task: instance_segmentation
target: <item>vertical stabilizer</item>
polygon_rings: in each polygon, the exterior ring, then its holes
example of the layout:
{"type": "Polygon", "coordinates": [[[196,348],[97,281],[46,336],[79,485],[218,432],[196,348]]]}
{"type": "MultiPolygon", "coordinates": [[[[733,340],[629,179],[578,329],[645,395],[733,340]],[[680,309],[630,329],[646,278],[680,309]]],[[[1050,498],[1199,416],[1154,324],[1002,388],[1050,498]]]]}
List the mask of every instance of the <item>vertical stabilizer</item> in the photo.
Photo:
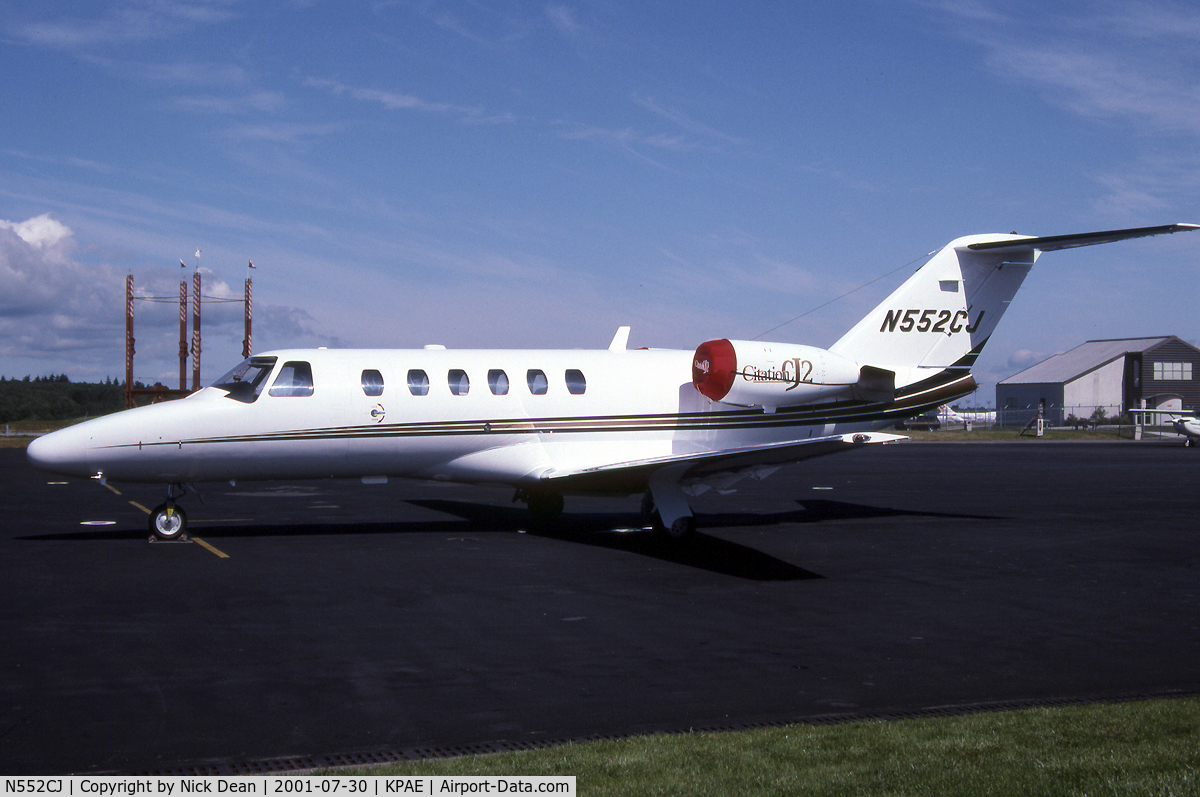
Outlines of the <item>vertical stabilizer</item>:
{"type": "Polygon", "coordinates": [[[1150,227],[1043,237],[1008,235],[975,235],[956,239],[934,255],[923,267],[831,347],[831,351],[864,365],[895,371],[897,388],[921,382],[950,368],[965,376],[996,327],[1040,253],[1142,237],[1200,229],[1196,224],[1175,224],[1150,227]]]}
{"type": "Polygon", "coordinates": [[[897,387],[918,382],[950,367],[969,368],[1009,305],[1040,252],[1030,245],[1021,246],[1022,237],[993,235],[961,237],[940,250],[910,278],[831,347],[831,351],[863,364],[895,371],[897,387]],[[994,250],[977,251],[970,248],[973,243],[1002,241],[1012,241],[1013,245],[994,250]]]}

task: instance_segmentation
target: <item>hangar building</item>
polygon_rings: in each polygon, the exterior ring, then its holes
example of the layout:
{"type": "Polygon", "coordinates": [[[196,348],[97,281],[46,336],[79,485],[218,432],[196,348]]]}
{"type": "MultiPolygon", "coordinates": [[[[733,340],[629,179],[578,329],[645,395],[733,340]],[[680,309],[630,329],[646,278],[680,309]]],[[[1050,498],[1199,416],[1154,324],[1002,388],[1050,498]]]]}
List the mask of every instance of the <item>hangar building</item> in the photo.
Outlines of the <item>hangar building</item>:
{"type": "Polygon", "coordinates": [[[1044,401],[1046,422],[1052,425],[1063,425],[1069,415],[1088,420],[1099,407],[1108,418],[1115,418],[1132,408],[1179,410],[1200,408],[1200,350],[1175,336],[1154,337],[1089,341],[1064,353],[1058,354],[998,383],[996,387],[996,404],[999,422],[1006,425],[1025,424],[1035,415],[1040,401],[1044,401]]]}

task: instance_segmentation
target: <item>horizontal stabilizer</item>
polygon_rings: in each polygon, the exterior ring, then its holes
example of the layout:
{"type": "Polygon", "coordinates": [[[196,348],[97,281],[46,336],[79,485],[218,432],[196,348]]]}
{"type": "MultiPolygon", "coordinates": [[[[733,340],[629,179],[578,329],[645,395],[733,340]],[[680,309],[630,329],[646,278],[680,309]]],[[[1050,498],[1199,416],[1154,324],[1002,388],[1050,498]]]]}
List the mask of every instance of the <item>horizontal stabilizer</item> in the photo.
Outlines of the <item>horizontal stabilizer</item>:
{"type": "Polygon", "coordinates": [[[1032,237],[980,242],[969,244],[968,249],[977,251],[1007,249],[1036,249],[1040,251],[1052,251],[1113,242],[1124,240],[1200,229],[1200,225],[1180,223],[1176,224],[1118,230],[1040,237],[1032,237]]]}

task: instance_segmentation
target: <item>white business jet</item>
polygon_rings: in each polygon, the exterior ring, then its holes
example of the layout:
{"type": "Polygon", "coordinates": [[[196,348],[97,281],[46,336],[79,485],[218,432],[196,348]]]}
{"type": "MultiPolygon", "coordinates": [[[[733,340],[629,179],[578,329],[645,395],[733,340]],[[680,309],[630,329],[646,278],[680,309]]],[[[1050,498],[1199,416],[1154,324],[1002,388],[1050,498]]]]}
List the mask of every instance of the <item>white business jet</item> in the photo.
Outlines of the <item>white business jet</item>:
{"type": "Polygon", "coordinates": [[[251,356],[210,386],[182,400],[119,412],[37,438],[28,447],[32,465],[58,474],[120,482],[166,483],[167,499],[150,514],[151,533],[168,540],[184,534],[188,520],[177,501],[194,482],[355,477],[372,484],[396,477],[511,486],[537,517],[550,518],[562,511],[564,494],[644,494],[644,514],[672,536],[686,536],[696,527],[687,499],[709,488],[727,490],[742,477],[764,478],[786,463],[905,439],[876,431],[971,393],[977,386],[969,371],[1040,252],[1198,229],[1199,225],[1175,225],[1050,237],[975,234],[949,243],[828,350],[797,344],[717,339],[690,351],[627,349],[628,327],[621,327],[607,350],[284,350],[251,356]]]}

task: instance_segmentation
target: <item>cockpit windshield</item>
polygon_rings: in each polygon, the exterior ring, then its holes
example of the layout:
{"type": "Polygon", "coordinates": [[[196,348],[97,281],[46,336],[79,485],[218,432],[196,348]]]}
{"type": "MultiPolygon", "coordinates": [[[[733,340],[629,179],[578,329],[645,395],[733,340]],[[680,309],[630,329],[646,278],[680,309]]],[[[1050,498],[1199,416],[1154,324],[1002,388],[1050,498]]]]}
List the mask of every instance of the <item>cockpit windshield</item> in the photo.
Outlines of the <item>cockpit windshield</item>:
{"type": "Polygon", "coordinates": [[[228,391],[228,398],[247,403],[253,403],[261,392],[267,378],[276,363],[276,357],[250,357],[212,384],[213,387],[228,391]]]}

